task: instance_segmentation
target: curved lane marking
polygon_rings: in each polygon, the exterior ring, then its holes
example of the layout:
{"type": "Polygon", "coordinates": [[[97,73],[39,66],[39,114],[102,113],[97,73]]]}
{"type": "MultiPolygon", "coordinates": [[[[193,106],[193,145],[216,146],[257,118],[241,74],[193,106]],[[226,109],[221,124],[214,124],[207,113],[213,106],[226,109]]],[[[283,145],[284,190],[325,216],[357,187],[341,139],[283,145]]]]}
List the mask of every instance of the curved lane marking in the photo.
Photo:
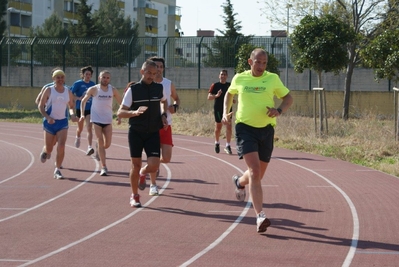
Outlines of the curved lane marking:
{"type": "Polygon", "coordinates": [[[0,180],[0,184],[1,184],[14,178],[24,173],[25,172],[33,165],[34,161],[34,157],[32,153],[28,150],[25,148],[8,142],[1,140],[0,141],[1,142],[14,146],[15,146],[24,150],[30,155],[31,160],[28,166],[23,170],[16,174],[1,181],[0,180]]]}
{"type": "Polygon", "coordinates": [[[360,226],[359,225],[359,220],[355,205],[354,204],[348,195],[342,189],[325,177],[318,173],[310,169],[289,161],[277,158],[277,159],[298,167],[310,172],[321,178],[331,185],[333,187],[343,196],[347,203],[351,211],[353,220],[353,232],[351,244],[347,255],[342,265],[342,267],[346,267],[350,266],[356,251],[358,243],[360,226]]]}
{"type": "MultiPolygon", "coordinates": [[[[63,193],[56,196],[30,208],[28,208],[23,211],[2,219],[0,219],[0,222],[6,221],[13,218],[20,216],[26,213],[41,207],[53,201],[74,191],[80,187],[84,185],[94,177],[97,173],[99,169],[99,163],[93,157],[93,161],[94,161],[96,165],[95,169],[89,177],[85,179],[82,183],[68,190],[63,193]]],[[[15,134],[12,136],[18,136],[26,138],[37,139],[43,140],[41,139],[43,138],[30,137],[32,136],[16,135],[15,134]]],[[[75,147],[68,145],[66,146],[76,149],[75,147]]],[[[34,158],[33,156],[33,160],[34,162],[34,158]]]]}
{"type": "MultiPolygon", "coordinates": [[[[349,267],[356,251],[359,235],[359,222],[356,209],[353,203],[347,194],[340,188],[325,177],[318,173],[312,170],[295,163],[281,159],[277,159],[308,171],[321,178],[334,187],[346,200],[350,208],[353,219],[353,233],[351,246],[345,259],[342,266],[345,267],[349,267]]],[[[87,236],[57,250],[36,259],[30,261],[20,266],[27,266],[42,260],[65,250],[91,238],[128,219],[140,211],[142,209],[137,209],[137,210],[107,226],[87,236]]],[[[244,217],[248,211],[251,205],[251,201],[249,200],[240,215],[230,227],[220,236],[206,248],[195,255],[190,259],[179,266],[187,266],[189,265],[215,247],[233,230],[244,217]]],[[[85,182],[69,190],[55,198],[29,209],[26,212],[39,207],[44,205],[72,191],[81,186],[92,178],[96,172],[94,172],[85,182]]],[[[216,157],[197,151],[175,146],[178,148],[214,158],[229,165],[243,173],[243,171],[228,162],[216,157]]],[[[167,170],[168,178],[161,190],[162,193],[170,182],[170,169],[164,164],[163,165],[167,170]]],[[[148,206],[158,197],[153,197],[143,206],[148,206]]],[[[203,143],[210,144],[205,142],[193,141],[199,143],[203,143]]],[[[96,161],[96,169],[98,168],[98,164],[96,161]]],[[[17,214],[8,218],[16,217],[17,214]]],[[[180,139],[186,141],[191,141],[186,139],[180,139]]],[[[0,221],[0,222],[6,220],[4,219],[0,221]]],[[[22,212],[21,214],[26,213],[22,212]]]]}
{"type": "MultiPolygon", "coordinates": [[[[109,229],[121,223],[143,210],[142,208],[137,208],[137,209],[126,216],[100,229],[80,239],[56,250],[44,255],[40,257],[29,261],[19,266],[22,266],[20,267],[27,266],[33,264],[50,257],[54,255],[64,251],[89,239],[96,236],[109,229]]],[[[161,191],[160,189],[160,195],[166,189],[170,181],[171,177],[171,172],[169,168],[164,163],[163,165],[167,171],[167,179],[162,187],[161,191]]],[[[158,198],[158,196],[153,196],[152,198],[143,205],[141,206],[146,207],[150,205],[150,204],[158,198]]]]}

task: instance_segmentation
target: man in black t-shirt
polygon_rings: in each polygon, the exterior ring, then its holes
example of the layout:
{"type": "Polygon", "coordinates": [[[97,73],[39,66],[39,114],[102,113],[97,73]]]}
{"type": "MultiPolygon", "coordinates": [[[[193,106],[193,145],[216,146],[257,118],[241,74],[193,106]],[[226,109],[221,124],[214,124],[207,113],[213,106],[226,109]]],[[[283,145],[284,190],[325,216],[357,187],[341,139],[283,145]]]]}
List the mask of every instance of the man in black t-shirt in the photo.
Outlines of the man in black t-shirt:
{"type": "MultiPolygon", "coordinates": [[[[219,74],[219,82],[213,83],[210,88],[208,92],[207,100],[214,100],[214,108],[215,128],[214,132],[215,138],[215,152],[218,153],[220,152],[220,144],[219,140],[222,127],[222,119],[223,111],[224,97],[230,85],[230,83],[226,81],[228,76],[227,71],[228,70],[222,69],[219,74]]],[[[232,133],[232,128],[231,124],[226,125],[226,143],[225,152],[232,155],[230,144],[232,133]]]]}

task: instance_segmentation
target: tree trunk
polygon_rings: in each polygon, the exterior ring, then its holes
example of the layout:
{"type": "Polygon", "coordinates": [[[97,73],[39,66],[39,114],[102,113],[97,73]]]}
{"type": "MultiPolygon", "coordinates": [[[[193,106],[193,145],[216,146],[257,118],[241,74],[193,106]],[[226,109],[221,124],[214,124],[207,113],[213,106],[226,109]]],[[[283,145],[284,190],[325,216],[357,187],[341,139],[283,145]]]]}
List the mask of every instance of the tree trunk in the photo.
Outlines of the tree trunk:
{"type": "Polygon", "coordinates": [[[349,53],[350,55],[348,64],[346,72],[345,82],[344,97],[344,102],[342,116],[343,119],[346,120],[349,118],[349,111],[350,99],[351,85],[351,81],[355,64],[356,57],[355,46],[353,43],[349,48],[349,53]]]}

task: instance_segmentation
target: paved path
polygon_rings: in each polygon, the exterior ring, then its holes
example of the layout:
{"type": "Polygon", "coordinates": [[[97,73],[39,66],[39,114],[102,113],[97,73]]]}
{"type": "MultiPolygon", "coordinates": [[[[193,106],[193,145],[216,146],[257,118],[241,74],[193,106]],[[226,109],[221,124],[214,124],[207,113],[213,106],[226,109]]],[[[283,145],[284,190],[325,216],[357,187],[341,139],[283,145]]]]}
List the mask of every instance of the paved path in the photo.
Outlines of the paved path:
{"type": "Polygon", "coordinates": [[[55,153],[49,161],[43,164],[38,157],[43,144],[42,125],[0,122],[0,266],[228,266],[399,266],[399,179],[381,172],[329,158],[276,148],[268,171],[263,181],[265,210],[272,224],[265,234],[256,233],[254,213],[250,202],[238,202],[234,196],[231,175],[245,171],[245,163],[235,155],[214,154],[212,139],[208,138],[174,135],[174,146],[172,163],[162,166],[158,184],[161,188],[161,196],[154,197],[148,196],[148,188],[141,192],[143,208],[134,209],[129,206],[130,187],[128,176],[130,164],[126,130],[114,130],[112,146],[107,150],[107,163],[110,176],[99,177],[99,163],[84,154],[88,144],[83,137],[80,149],[73,147],[76,126],[70,126],[63,172],[65,180],[52,179],[55,153]]]}

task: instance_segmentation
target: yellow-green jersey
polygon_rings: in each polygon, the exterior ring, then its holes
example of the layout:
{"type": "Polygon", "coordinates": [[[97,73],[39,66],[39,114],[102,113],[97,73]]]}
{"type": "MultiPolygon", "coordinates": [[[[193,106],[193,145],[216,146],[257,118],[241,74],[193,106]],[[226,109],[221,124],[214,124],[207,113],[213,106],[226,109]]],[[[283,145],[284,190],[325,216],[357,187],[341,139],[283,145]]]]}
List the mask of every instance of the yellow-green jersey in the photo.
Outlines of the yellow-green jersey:
{"type": "Polygon", "coordinates": [[[249,70],[235,75],[228,90],[229,93],[234,95],[238,93],[238,105],[236,115],[236,123],[243,123],[253,127],[260,128],[264,127],[270,124],[275,127],[276,123],[276,118],[272,118],[267,115],[267,107],[274,108],[274,96],[281,98],[285,96],[289,93],[289,89],[284,86],[277,74],[265,71],[262,76],[258,77],[252,76],[251,71],[249,70]]]}

